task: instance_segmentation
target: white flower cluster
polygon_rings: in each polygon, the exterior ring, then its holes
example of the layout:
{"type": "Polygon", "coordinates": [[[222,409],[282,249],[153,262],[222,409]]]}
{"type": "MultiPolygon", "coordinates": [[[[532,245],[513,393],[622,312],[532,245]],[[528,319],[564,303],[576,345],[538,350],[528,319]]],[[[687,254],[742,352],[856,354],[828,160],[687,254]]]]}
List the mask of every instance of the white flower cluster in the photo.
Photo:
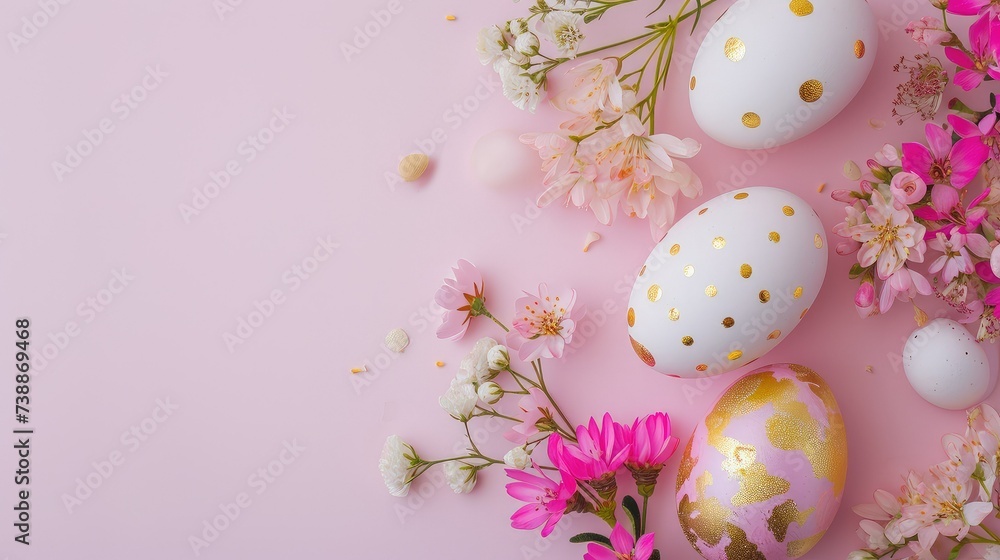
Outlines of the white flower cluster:
{"type": "Polygon", "coordinates": [[[533,21],[535,15],[525,19],[515,19],[507,22],[502,26],[490,26],[480,31],[477,42],[477,51],[482,65],[491,65],[500,76],[505,97],[520,109],[525,109],[534,112],[540,99],[544,71],[532,71],[536,63],[552,59],[547,57],[540,57],[540,36],[554,45],[559,58],[574,59],[577,55],[581,42],[585,37],[581,29],[585,19],[582,13],[589,5],[589,0],[561,0],[550,5],[541,0],[538,5],[542,8],[539,20],[533,21]]]}
{"type": "Polygon", "coordinates": [[[440,406],[454,418],[464,422],[471,418],[480,400],[488,404],[494,404],[502,398],[504,391],[500,386],[492,381],[509,363],[509,350],[491,338],[487,337],[478,341],[470,352],[461,362],[458,373],[452,381],[448,390],[439,400],[440,406]]]}

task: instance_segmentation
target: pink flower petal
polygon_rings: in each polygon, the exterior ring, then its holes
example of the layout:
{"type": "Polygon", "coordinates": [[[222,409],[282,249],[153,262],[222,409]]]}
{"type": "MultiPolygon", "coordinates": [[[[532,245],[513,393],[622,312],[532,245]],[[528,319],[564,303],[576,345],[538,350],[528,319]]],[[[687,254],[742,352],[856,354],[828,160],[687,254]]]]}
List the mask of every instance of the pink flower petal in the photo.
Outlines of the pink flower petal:
{"type": "Polygon", "coordinates": [[[934,159],[929,149],[921,143],[902,143],[903,158],[902,159],[903,168],[907,171],[914,173],[921,177],[926,183],[930,184],[934,180],[930,177],[929,172],[933,164],[934,159]]]}
{"type": "Polygon", "coordinates": [[[967,185],[978,173],[983,164],[989,158],[989,148],[978,138],[964,138],[955,144],[951,154],[952,171],[951,184],[957,188],[961,188],[967,185]]]}
{"type": "Polygon", "coordinates": [[[616,524],[610,535],[610,539],[615,550],[620,553],[628,553],[632,552],[635,544],[635,541],[632,535],[620,524],[616,524]]]}

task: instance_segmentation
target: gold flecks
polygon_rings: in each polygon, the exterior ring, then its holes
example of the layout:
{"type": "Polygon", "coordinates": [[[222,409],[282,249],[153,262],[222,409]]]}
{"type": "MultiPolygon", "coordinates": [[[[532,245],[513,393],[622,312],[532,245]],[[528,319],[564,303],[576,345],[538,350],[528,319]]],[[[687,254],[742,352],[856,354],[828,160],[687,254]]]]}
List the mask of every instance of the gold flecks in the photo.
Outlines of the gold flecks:
{"type": "Polygon", "coordinates": [[[854,47],[854,52],[855,56],[859,59],[863,58],[866,52],[866,47],[864,42],[860,39],[855,42],[854,47]]]}
{"type": "Polygon", "coordinates": [[[742,264],[740,268],[740,275],[745,279],[749,279],[752,275],[752,269],[751,265],[747,264],[742,264]]]}
{"type": "Polygon", "coordinates": [[[635,320],[636,316],[634,308],[629,308],[627,314],[627,320],[629,327],[634,327],[635,323],[635,320]]]}
{"type": "Polygon", "coordinates": [[[784,542],[787,535],[788,529],[792,523],[796,523],[801,527],[806,523],[810,515],[815,511],[814,507],[809,508],[803,512],[799,512],[797,505],[793,500],[789,499],[775,507],[767,521],[769,530],[775,537],[778,542],[784,542]]]}
{"type": "Polygon", "coordinates": [[[780,234],[777,232],[773,231],[769,233],[768,237],[771,242],[775,243],[779,243],[780,241],[780,234]]]}
{"type": "Polygon", "coordinates": [[[767,339],[770,340],[774,340],[780,337],[781,335],[781,331],[779,330],[774,330],[768,335],[767,339]]]}
{"type": "Polygon", "coordinates": [[[762,290],[759,294],[759,299],[761,303],[768,303],[770,299],[770,294],[768,290],[762,290]]]}
{"type": "Polygon", "coordinates": [[[678,309],[676,308],[671,308],[668,314],[669,319],[672,321],[678,321],[680,318],[680,313],[678,309]]]}
{"type": "Polygon", "coordinates": [[[662,291],[661,287],[657,284],[653,284],[647,291],[647,296],[650,301],[656,303],[662,296],[662,291]]]}
{"type": "Polygon", "coordinates": [[[826,183],[821,183],[817,188],[817,193],[822,193],[824,190],[826,186],[826,183]]]}
{"type": "Polygon", "coordinates": [[[816,545],[824,536],[826,532],[825,529],[810,537],[790,542],[787,546],[787,550],[789,558],[798,558],[804,555],[816,545]]]}
{"type": "Polygon", "coordinates": [[[698,213],[698,215],[704,215],[708,210],[708,208],[702,208],[698,213]]]}
{"type": "Polygon", "coordinates": [[[710,297],[714,297],[718,294],[718,290],[716,286],[714,285],[710,285],[705,288],[705,292],[706,296],[710,297]]]}
{"type": "Polygon", "coordinates": [[[708,369],[708,365],[706,364],[699,364],[696,368],[697,371],[702,372],[706,371],[708,369]]]}
{"type": "Polygon", "coordinates": [[[735,195],[734,194],[734,199],[739,200],[743,200],[747,198],[748,198],[749,194],[744,192],[742,192],[735,195]]]}
{"type": "Polygon", "coordinates": [[[824,90],[822,82],[814,79],[810,79],[800,85],[799,91],[799,95],[802,100],[808,103],[812,103],[817,101],[822,97],[824,90]]]}
{"type": "Polygon", "coordinates": [[[793,297],[798,300],[803,294],[804,290],[802,286],[797,286],[799,287],[796,287],[793,293],[793,297]]]}
{"type": "Polygon", "coordinates": [[[453,15],[449,14],[448,16],[447,14],[445,19],[448,21],[456,21],[457,19],[457,17],[453,15]]]}
{"type": "Polygon", "coordinates": [[[718,237],[714,238],[712,244],[715,249],[722,249],[726,246],[726,242],[725,238],[721,237],[718,237]]]}
{"type": "Polygon", "coordinates": [[[803,17],[807,16],[813,13],[814,8],[812,3],[808,0],[790,0],[789,8],[796,16],[803,17]]]}
{"type": "Polygon", "coordinates": [[[801,313],[800,316],[800,320],[804,318],[805,317],[809,310],[809,308],[805,308],[801,313]]]}
{"type": "Polygon", "coordinates": [[[781,211],[785,214],[783,215],[790,217],[794,215],[795,211],[792,207],[788,206],[784,206],[781,211]]]}
{"type": "Polygon", "coordinates": [[[350,370],[351,374],[356,374],[368,372],[365,366],[363,366],[359,368],[353,368],[350,370]]]}
{"type": "Polygon", "coordinates": [[[647,269],[647,266],[645,265],[640,269],[639,274],[639,276],[643,276],[645,273],[647,269]]]}
{"type": "Polygon", "coordinates": [[[744,43],[741,39],[734,37],[730,37],[725,44],[724,51],[727,58],[734,62],[739,62],[746,56],[746,47],[744,43]]]}
{"type": "Polygon", "coordinates": [[[750,541],[745,531],[732,523],[728,523],[726,530],[730,538],[730,542],[725,548],[725,557],[730,559],[749,560],[767,560],[767,557],[762,553],[757,545],[750,541]]]}
{"type": "Polygon", "coordinates": [[[435,363],[436,367],[438,367],[440,368],[445,366],[445,362],[441,361],[436,361],[435,363]]]}
{"type": "Polygon", "coordinates": [[[670,249],[669,251],[672,256],[676,256],[680,251],[682,247],[678,244],[674,244],[670,249]]]}
{"type": "Polygon", "coordinates": [[[824,245],[822,236],[821,235],[817,233],[814,237],[814,246],[818,249],[822,249],[824,245]]]}
{"type": "Polygon", "coordinates": [[[722,324],[725,328],[730,328],[734,326],[735,324],[735,320],[731,317],[727,317],[723,319],[722,324]]]}
{"type": "Polygon", "coordinates": [[[693,265],[688,265],[684,267],[683,272],[684,276],[688,277],[692,277],[695,273],[695,269],[693,265]]]}
{"type": "Polygon", "coordinates": [[[694,343],[694,339],[690,336],[684,336],[681,341],[683,345],[688,346],[692,346],[694,343]]]}
{"type": "Polygon", "coordinates": [[[732,351],[728,356],[729,361],[736,361],[743,357],[743,352],[739,350],[734,350],[736,351],[732,351]]]}
{"type": "Polygon", "coordinates": [[[690,90],[692,90],[693,91],[696,87],[696,77],[694,76],[692,76],[690,80],[690,90]]]}
{"type": "Polygon", "coordinates": [[[679,491],[683,484],[689,478],[698,462],[697,460],[691,457],[693,438],[689,438],[686,446],[679,466],[677,479],[676,482],[676,490],[679,491]]]}
{"type": "Polygon", "coordinates": [[[654,367],[656,362],[651,353],[640,343],[630,336],[633,349],[640,359],[650,367],[654,367]]]}
{"type": "Polygon", "coordinates": [[[746,112],[742,117],[742,122],[745,127],[753,129],[759,127],[761,124],[761,117],[757,113],[753,112],[746,112]]]}
{"type": "Polygon", "coordinates": [[[699,539],[713,546],[718,545],[728,525],[728,521],[733,515],[732,511],[723,505],[719,499],[715,497],[700,496],[696,501],[692,501],[690,496],[685,495],[678,505],[678,513],[681,525],[686,537],[692,545],[697,546],[699,539]]]}

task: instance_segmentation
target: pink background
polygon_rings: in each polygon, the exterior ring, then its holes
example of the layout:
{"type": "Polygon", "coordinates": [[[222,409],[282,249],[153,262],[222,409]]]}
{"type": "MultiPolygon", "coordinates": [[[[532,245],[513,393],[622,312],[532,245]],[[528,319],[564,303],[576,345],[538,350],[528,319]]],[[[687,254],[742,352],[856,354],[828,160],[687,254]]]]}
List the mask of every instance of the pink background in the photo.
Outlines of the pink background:
{"type": "MultiPolygon", "coordinates": [[[[565,541],[571,533],[601,527],[580,517],[549,542],[507,526],[516,502],[504,495],[500,470],[485,473],[472,496],[457,496],[429,480],[416,484],[407,500],[388,497],[375,465],[385,436],[396,432],[427,456],[443,456],[461,442],[459,427],[436,404],[475,338],[497,332],[481,320],[462,344],[438,341],[428,307],[435,290],[456,259],[468,258],[484,270],[494,308],[506,318],[515,295],[542,282],[575,288],[589,309],[614,308],[578,351],[548,368],[550,383],[574,420],[608,411],[624,420],[655,410],[668,411],[683,440],[736,373],[702,382],[672,380],[648,370],[634,355],[626,337],[625,304],[633,276],[652,246],[646,224],[624,220],[612,229],[599,227],[590,215],[562,208],[532,211],[536,183],[494,191],[476,182],[470,167],[472,146],[481,135],[500,128],[521,132],[552,128],[557,118],[546,106],[535,116],[515,110],[497,91],[458,120],[447,110],[466,101],[489,75],[471,50],[478,28],[525,12],[527,4],[398,0],[402,8],[359,53],[347,58],[341,50],[388,2],[244,1],[220,17],[210,1],[69,2],[18,51],[0,46],[5,81],[0,106],[0,287],[0,318],[31,317],[34,351],[52,344],[32,379],[32,534],[31,549],[12,543],[14,488],[8,473],[0,487],[5,530],[0,557],[21,558],[140,558],[151,560],[195,557],[188,539],[244,492],[250,503],[200,554],[206,558],[579,558],[584,548],[565,541]],[[388,187],[384,175],[438,128],[447,137],[434,147],[432,171],[419,184],[388,187]],[[200,214],[185,222],[179,209],[233,158],[242,169],[200,214]],[[115,127],[75,170],[58,180],[51,166],[106,118],[115,127]],[[230,353],[223,337],[276,289],[284,296],[264,323],[230,353]],[[251,162],[239,146],[283,108],[295,116],[251,162]],[[294,291],[282,275],[314,253],[318,238],[340,245],[294,291]],[[142,83],[148,65],[168,74],[128,113],[114,100],[142,83]],[[388,355],[380,345],[386,331],[407,329],[413,344],[403,355],[388,355]],[[88,476],[101,484],[72,509],[64,502],[88,476]],[[579,249],[591,228],[605,236],[588,254],[579,249]],[[171,416],[155,413],[158,399],[177,405],[171,416]],[[111,279],[123,268],[133,279],[123,289],[111,279]],[[366,363],[370,372],[353,380],[349,369],[366,363]],[[87,299],[104,297],[100,312],[87,310],[87,299]],[[282,454],[286,442],[305,450],[282,454]],[[144,442],[126,435],[135,425],[144,442]]],[[[839,398],[850,436],[850,471],[845,504],[868,501],[875,487],[895,488],[904,470],[940,461],[939,436],[962,427],[964,415],[926,405],[907,385],[895,359],[913,323],[904,305],[887,317],[862,322],[851,305],[850,259],[833,256],[825,288],[801,326],[761,363],[795,361],[823,374],[839,398]]],[[[810,137],[768,155],[744,185],[729,178],[751,156],[704,138],[690,117],[685,86],[690,63],[681,56],[658,112],[661,130],[702,140],[705,148],[693,164],[706,183],[706,197],[754,183],[788,188],[811,202],[830,229],[843,212],[828,194],[847,185],[840,172],[847,158],[862,162],[884,142],[920,137],[919,121],[897,128],[888,114],[898,77],[889,70],[898,57],[914,50],[897,25],[933,10],[923,2],[871,1],[887,35],[879,50],[874,73],[854,103],[832,123],[810,137]],[[882,131],[868,127],[871,117],[891,122],[882,131]]],[[[679,530],[672,500],[673,460],[650,520],[667,559],[697,559],[679,530]]],[[[857,546],[855,516],[844,506],[828,536],[809,558],[840,559],[857,546]]],[[[17,32],[40,7],[34,0],[15,0],[0,4],[0,32],[17,32]]],[[[639,21],[608,15],[599,34],[620,35],[639,21]]],[[[487,448],[499,456],[508,449],[499,431],[487,431],[487,448]]],[[[0,472],[14,471],[14,452],[0,451],[0,472]]],[[[0,393],[12,409],[13,378],[0,393]]],[[[728,1],[706,11],[706,28],[728,1]]]]}

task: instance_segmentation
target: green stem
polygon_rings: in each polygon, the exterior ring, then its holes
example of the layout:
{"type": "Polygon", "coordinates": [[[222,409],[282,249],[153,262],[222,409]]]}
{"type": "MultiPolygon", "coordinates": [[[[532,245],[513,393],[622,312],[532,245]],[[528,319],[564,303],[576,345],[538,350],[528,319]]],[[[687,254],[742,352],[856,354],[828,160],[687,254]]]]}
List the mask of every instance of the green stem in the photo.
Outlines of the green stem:
{"type": "Polygon", "coordinates": [[[646,534],[647,516],[647,508],[649,499],[647,496],[643,496],[642,515],[640,535],[635,536],[637,539],[642,535],[646,534]]]}
{"type": "Polygon", "coordinates": [[[1000,536],[985,525],[978,526],[983,530],[992,538],[993,538],[996,544],[1000,544],[1000,536]]]}
{"type": "Polygon", "coordinates": [[[509,333],[510,329],[499,320],[491,314],[488,310],[484,308],[480,315],[486,316],[491,319],[505,331],[509,333]]]}
{"type": "MultiPolygon", "coordinates": [[[[532,365],[535,370],[538,380],[539,387],[547,397],[561,419],[569,430],[573,430],[573,425],[568,419],[561,409],[558,404],[549,392],[546,386],[542,369],[541,360],[532,361],[532,365]]],[[[576,442],[576,436],[568,433],[563,433],[572,441],[576,442]]]]}
{"type": "MultiPolygon", "coordinates": [[[[505,415],[498,412],[494,409],[488,409],[478,405],[477,404],[476,409],[483,411],[483,414],[476,414],[475,416],[479,417],[484,416],[491,416],[513,421],[519,423],[523,423],[520,419],[505,415]]],[[[468,431],[467,421],[465,422],[467,430],[468,431]]]]}

